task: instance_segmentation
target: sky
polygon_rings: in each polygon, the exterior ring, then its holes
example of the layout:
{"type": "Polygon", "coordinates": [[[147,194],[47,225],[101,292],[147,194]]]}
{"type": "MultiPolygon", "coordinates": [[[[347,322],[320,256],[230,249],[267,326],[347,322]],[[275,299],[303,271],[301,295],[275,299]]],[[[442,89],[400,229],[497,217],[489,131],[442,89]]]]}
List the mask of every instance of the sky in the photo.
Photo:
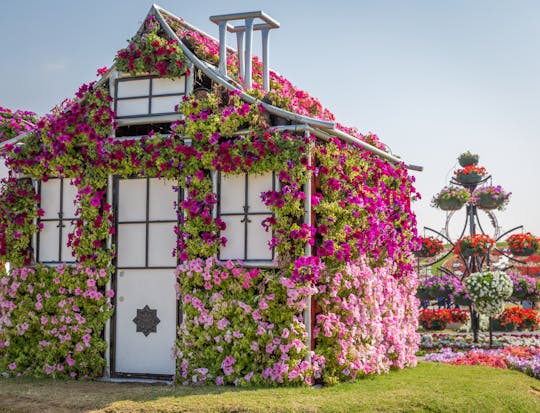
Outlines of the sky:
{"type": "MultiPolygon", "coordinates": [[[[270,66],[294,84],[316,97],[335,114],[338,121],[366,133],[373,132],[406,162],[424,166],[423,172],[412,172],[422,199],[414,204],[420,234],[425,226],[441,230],[447,217],[444,212],[430,207],[431,197],[447,184],[456,166],[459,154],[468,150],[480,155],[480,165],[486,167],[494,183],[513,193],[506,211],[496,212],[498,222],[504,231],[519,225],[540,236],[540,175],[537,169],[540,158],[540,2],[536,0],[501,1],[497,0],[386,0],[356,1],[210,0],[195,2],[162,0],[159,5],[217,38],[217,26],[208,20],[211,15],[244,11],[263,10],[282,24],[270,34],[270,66]]],[[[22,0],[12,1],[0,0],[0,52],[0,106],[12,109],[24,109],[43,114],[67,97],[72,97],[81,84],[94,80],[97,68],[111,65],[115,54],[137,30],[153,2],[143,0],[95,0],[91,2],[22,0]]],[[[452,217],[452,229],[462,225],[464,217],[462,212],[452,217]]],[[[227,42],[234,46],[236,41],[231,35],[227,42]]],[[[256,51],[261,41],[255,36],[256,51]]],[[[491,225],[483,220],[487,233],[491,225]]]]}

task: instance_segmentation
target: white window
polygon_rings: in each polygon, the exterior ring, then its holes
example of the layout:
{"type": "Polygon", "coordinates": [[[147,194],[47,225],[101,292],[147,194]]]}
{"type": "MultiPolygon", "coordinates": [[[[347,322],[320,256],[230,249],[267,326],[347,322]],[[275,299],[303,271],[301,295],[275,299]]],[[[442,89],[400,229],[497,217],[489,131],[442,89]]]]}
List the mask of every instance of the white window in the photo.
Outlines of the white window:
{"type": "Polygon", "coordinates": [[[77,188],[68,180],[56,178],[46,180],[39,183],[40,207],[44,212],[43,216],[38,220],[42,227],[37,236],[37,261],[43,263],[74,263],[75,259],[72,253],[72,249],[67,245],[68,241],[68,235],[74,231],[76,220],[76,209],[75,200],[77,193],[77,188]]]}
{"type": "Polygon", "coordinates": [[[271,231],[267,231],[262,224],[264,220],[272,216],[271,210],[261,201],[261,193],[275,189],[275,177],[273,173],[261,175],[245,174],[241,175],[221,174],[218,179],[219,204],[218,209],[218,216],[226,223],[226,229],[220,234],[227,239],[226,245],[221,247],[219,255],[219,260],[239,260],[257,262],[266,262],[274,260],[274,249],[269,246],[272,236],[271,231]]]}
{"type": "Polygon", "coordinates": [[[117,267],[123,269],[159,269],[176,268],[177,260],[175,254],[177,239],[175,228],[178,223],[176,208],[180,198],[180,192],[176,192],[173,188],[178,183],[171,181],[154,178],[144,178],[122,179],[117,178],[115,182],[116,225],[117,267]]]}
{"type": "Polygon", "coordinates": [[[116,79],[114,108],[118,119],[168,115],[176,114],[175,108],[181,101],[182,96],[186,94],[186,76],[175,79],[162,78],[155,76],[146,76],[144,77],[129,77],[116,79]]]}

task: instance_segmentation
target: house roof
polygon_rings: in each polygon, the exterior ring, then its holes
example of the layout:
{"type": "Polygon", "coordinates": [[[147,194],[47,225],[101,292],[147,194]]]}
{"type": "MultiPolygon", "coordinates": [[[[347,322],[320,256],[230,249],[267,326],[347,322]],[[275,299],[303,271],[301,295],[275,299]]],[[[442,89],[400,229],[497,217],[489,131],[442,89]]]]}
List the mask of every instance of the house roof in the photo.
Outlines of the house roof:
{"type": "MultiPolygon", "coordinates": [[[[230,90],[238,90],[242,99],[249,103],[258,103],[272,114],[289,120],[294,124],[286,127],[277,127],[273,129],[292,129],[298,132],[305,131],[313,134],[323,139],[329,139],[334,136],[346,141],[357,144],[380,157],[395,163],[400,163],[404,161],[387,151],[386,146],[380,142],[375,135],[364,136],[354,128],[348,128],[334,121],[334,116],[329,110],[324,108],[319,101],[308,93],[297,88],[284,77],[274,71],[270,70],[270,92],[279,91],[289,103],[285,108],[276,106],[255,97],[243,90],[238,77],[233,75],[237,57],[236,50],[227,47],[227,64],[230,68],[231,75],[225,75],[218,70],[219,52],[219,42],[214,38],[157,5],[153,5],[148,13],[147,18],[154,15],[164,31],[172,40],[176,40],[188,60],[212,80],[230,90]]],[[[256,55],[253,60],[253,72],[256,78],[260,78],[262,67],[256,55]]],[[[23,139],[29,132],[23,134],[0,143],[0,148],[9,143],[14,143],[23,139]]],[[[98,84],[106,81],[114,70],[114,65],[103,75],[98,84]]],[[[252,88],[262,91],[262,84],[254,79],[252,88]]],[[[142,35],[145,26],[144,22],[134,37],[142,35]]],[[[422,167],[406,164],[407,168],[421,171],[422,167]]]]}

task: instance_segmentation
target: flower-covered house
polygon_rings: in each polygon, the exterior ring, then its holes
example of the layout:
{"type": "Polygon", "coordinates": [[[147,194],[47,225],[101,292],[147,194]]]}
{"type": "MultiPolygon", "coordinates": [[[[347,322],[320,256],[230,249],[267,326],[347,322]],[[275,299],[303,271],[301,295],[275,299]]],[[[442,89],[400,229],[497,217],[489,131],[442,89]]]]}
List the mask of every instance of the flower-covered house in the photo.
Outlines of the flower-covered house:
{"type": "Polygon", "coordinates": [[[268,68],[268,33],[280,25],[263,12],[213,16],[219,32],[219,41],[155,5],[127,47],[118,52],[110,69],[99,69],[99,81],[81,87],[76,95],[39,120],[31,113],[2,110],[1,151],[11,175],[1,183],[0,261],[7,263],[0,277],[0,368],[1,374],[64,377],[174,377],[182,384],[313,383],[318,380],[330,383],[415,365],[417,315],[416,276],[411,265],[411,251],[417,247],[416,222],[409,203],[417,196],[407,165],[388,151],[375,135],[363,135],[334,121],[334,116],[314,98],[268,68]],[[260,30],[263,43],[262,61],[252,54],[252,43],[260,30]],[[237,50],[225,46],[226,31],[237,34],[237,50]]]}

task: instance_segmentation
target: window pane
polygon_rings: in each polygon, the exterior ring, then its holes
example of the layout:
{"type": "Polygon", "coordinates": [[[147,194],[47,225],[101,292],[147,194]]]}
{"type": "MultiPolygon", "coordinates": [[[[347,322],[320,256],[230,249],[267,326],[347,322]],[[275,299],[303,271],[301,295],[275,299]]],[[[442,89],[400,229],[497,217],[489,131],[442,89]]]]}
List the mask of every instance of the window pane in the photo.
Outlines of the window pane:
{"type": "Polygon", "coordinates": [[[225,247],[222,246],[220,250],[220,260],[239,259],[244,259],[244,224],[240,222],[243,218],[240,216],[226,216],[221,219],[226,223],[227,227],[220,235],[228,239],[225,247]]]}
{"type": "Polygon", "coordinates": [[[147,97],[142,99],[117,100],[117,108],[116,112],[118,117],[129,116],[144,115],[148,115],[149,111],[149,106],[148,108],[149,101],[147,97]]]}
{"type": "Polygon", "coordinates": [[[269,210],[267,206],[262,202],[261,197],[261,193],[267,191],[272,190],[272,173],[268,173],[263,175],[248,175],[248,202],[249,208],[248,212],[252,213],[255,212],[268,212],[269,210]]]}
{"type": "Polygon", "coordinates": [[[43,226],[42,230],[39,234],[39,252],[38,261],[43,262],[58,262],[59,258],[59,227],[58,229],[59,221],[51,221],[49,222],[42,222],[43,226]]]}
{"type": "Polygon", "coordinates": [[[63,218],[74,218],[77,207],[74,203],[77,193],[77,188],[73,185],[67,180],[64,180],[63,185],[63,218]]]}
{"type": "Polygon", "coordinates": [[[72,248],[67,246],[68,240],[68,235],[74,232],[75,225],[68,221],[64,221],[64,228],[62,228],[62,251],[61,262],[71,262],[75,261],[75,257],[72,254],[72,248]]]}
{"type": "Polygon", "coordinates": [[[266,232],[261,222],[269,216],[249,216],[250,223],[248,223],[247,250],[247,260],[272,260],[272,251],[268,244],[272,237],[272,232],[270,231],[266,232]]]}
{"type": "Polygon", "coordinates": [[[162,267],[166,266],[175,267],[177,262],[176,257],[172,255],[176,245],[176,235],[174,232],[174,223],[153,223],[149,225],[149,243],[148,247],[149,253],[149,259],[148,266],[153,267],[162,267]]]}
{"type": "Polygon", "coordinates": [[[149,89],[150,79],[140,79],[138,80],[119,80],[117,85],[118,89],[117,93],[117,97],[121,98],[126,97],[145,96],[149,96],[149,89]]]}
{"type": "Polygon", "coordinates": [[[181,96],[170,96],[166,97],[153,97],[151,104],[151,114],[158,114],[175,113],[175,106],[181,102],[181,96]]]}
{"type": "MultiPolygon", "coordinates": [[[[152,95],[175,93],[181,94],[185,93],[185,76],[176,79],[160,78],[154,78],[152,81],[152,95]]],[[[179,100],[181,98],[176,98],[179,100]]]]}
{"type": "Polygon", "coordinates": [[[145,266],[145,262],[146,224],[124,224],[119,226],[118,231],[118,255],[117,257],[118,267],[141,267],[145,266]]]}
{"type": "Polygon", "coordinates": [[[46,182],[41,181],[41,207],[44,211],[43,219],[58,219],[58,214],[60,211],[60,179],[50,179],[46,182]]]}
{"type": "Polygon", "coordinates": [[[155,178],[150,179],[149,214],[149,220],[177,220],[177,215],[174,206],[178,199],[178,192],[172,189],[176,182],[169,180],[162,180],[155,178]]]}
{"type": "Polygon", "coordinates": [[[125,179],[119,181],[118,189],[119,191],[118,221],[141,221],[146,220],[146,179],[125,179]]]}
{"type": "Polygon", "coordinates": [[[236,213],[243,212],[243,207],[245,203],[245,175],[241,175],[221,174],[220,197],[220,213],[236,213]]]}

